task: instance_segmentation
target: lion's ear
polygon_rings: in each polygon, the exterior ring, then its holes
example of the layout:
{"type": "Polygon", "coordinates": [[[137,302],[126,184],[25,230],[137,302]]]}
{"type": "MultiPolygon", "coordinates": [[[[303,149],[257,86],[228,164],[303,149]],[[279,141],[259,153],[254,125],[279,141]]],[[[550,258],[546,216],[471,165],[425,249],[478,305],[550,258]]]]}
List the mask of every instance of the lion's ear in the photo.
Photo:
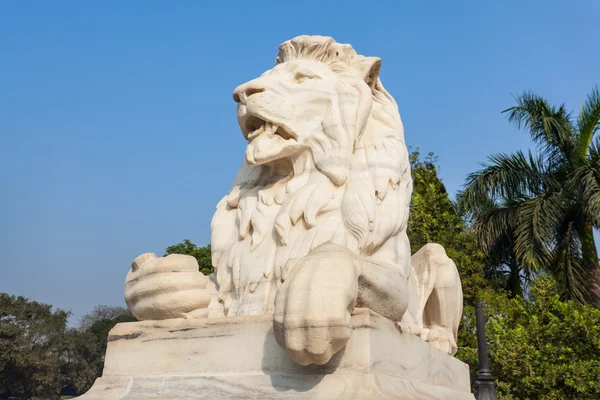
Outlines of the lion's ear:
{"type": "Polygon", "coordinates": [[[378,79],[381,66],[381,59],[377,57],[365,57],[361,60],[360,67],[360,72],[362,77],[373,91],[378,79]]]}

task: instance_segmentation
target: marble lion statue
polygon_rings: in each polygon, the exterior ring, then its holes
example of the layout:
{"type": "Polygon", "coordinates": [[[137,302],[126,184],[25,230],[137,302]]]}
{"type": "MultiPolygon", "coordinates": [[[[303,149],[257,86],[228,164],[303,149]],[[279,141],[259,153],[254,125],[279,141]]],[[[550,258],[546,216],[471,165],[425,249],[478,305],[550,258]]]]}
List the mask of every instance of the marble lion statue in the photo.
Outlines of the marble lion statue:
{"type": "MultiPolygon", "coordinates": [[[[450,355],[455,355],[457,331],[462,312],[462,290],[457,269],[440,245],[428,244],[411,257],[409,241],[406,233],[412,189],[411,173],[401,118],[395,101],[384,88],[379,77],[380,58],[359,56],[350,45],[337,43],[331,37],[299,36],[280,45],[274,67],[257,78],[237,87],[233,93],[241,132],[248,143],[243,163],[230,191],[218,204],[211,225],[212,262],[217,272],[204,282],[194,282],[195,287],[204,287],[197,304],[189,300],[180,316],[222,317],[272,314],[275,338],[298,364],[325,364],[344,346],[352,333],[351,314],[355,308],[367,308],[397,323],[399,329],[417,335],[450,355]]],[[[128,278],[128,303],[135,315],[139,277],[128,278]]],[[[157,308],[157,319],[177,316],[177,312],[159,313],[161,302],[145,300],[144,318],[153,319],[148,304],[157,308]]],[[[161,268],[176,271],[182,259],[171,256],[161,259],[161,268]]],[[[152,274],[157,268],[149,267],[147,274],[152,274]]],[[[135,273],[144,274],[142,265],[135,273]]]]}

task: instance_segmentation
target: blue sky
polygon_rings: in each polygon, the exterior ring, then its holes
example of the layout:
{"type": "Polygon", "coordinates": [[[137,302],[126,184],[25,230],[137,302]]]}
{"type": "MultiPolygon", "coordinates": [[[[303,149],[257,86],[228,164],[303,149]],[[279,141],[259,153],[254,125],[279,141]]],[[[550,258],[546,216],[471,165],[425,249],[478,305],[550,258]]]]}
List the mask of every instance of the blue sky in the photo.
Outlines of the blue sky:
{"type": "Polygon", "coordinates": [[[500,111],[514,104],[512,96],[529,89],[578,111],[584,96],[600,81],[600,47],[597,28],[600,3],[596,0],[557,1],[371,2],[304,1],[297,2],[107,1],[102,2],[22,1],[0,2],[0,291],[26,296],[74,312],[72,323],[96,304],[123,305],[123,281],[132,259],[142,252],[162,253],[165,247],[187,238],[201,245],[209,243],[211,218],[217,201],[228,190],[242,158],[245,143],[237,126],[231,90],[272,66],[278,44],[300,34],[322,34],[353,45],[360,54],[382,57],[382,82],[399,103],[409,145],[438,155],[441,174],[451,194],[461,187],[465,177],[492,153],[530,147],[528,137],[509,125],[500,111]]]}

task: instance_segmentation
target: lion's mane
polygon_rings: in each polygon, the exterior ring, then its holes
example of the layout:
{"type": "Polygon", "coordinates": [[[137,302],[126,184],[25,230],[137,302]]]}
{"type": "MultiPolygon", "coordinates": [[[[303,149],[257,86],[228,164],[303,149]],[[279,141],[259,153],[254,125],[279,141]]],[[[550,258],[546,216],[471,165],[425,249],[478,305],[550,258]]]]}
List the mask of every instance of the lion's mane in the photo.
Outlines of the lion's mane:
{"type": "Polygon", "coordinates": [[[380,60],[358,55],[350,45],[336,43],[331,37],[301,36],[280,45],[276,64],[301,59],[317,61],[329,66],[340,78],[341,85],[360,76],[367,85],[363,84],[365,95],[358,110],[340,105],[342,127],[326,129],[312,138],[310,149],[292,160],[293,173],[283,176],[270,166],[251,166],[244,162],[229,193],[219,202],[211,224],[212,232],[211,242],[213,264],[216,268],[220,303],[224,305],[226,315],[252,315],[272,313],[275,294],[283,268],[288,259],[303,257],[319,245],[330,242],[342,245],[359,254],[394,263],[408,263],[410,255],[406,230],[412,187],[409,164],[402,123],[396,103],[383,86],[378,76],[380,60]],[[372,66],[365,74],[365,65],[372,66]]]}

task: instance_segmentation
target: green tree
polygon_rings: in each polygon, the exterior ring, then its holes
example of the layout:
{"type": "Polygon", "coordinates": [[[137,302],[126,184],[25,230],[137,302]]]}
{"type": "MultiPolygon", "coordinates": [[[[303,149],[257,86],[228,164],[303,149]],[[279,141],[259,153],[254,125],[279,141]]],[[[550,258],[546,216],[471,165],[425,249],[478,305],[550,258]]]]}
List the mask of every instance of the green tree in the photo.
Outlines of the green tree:
{"type": "Polygon", "coordinates": [[[597,134],[600,124],[600,90],[596,87],[586,99],[576,119],[563,106],[555,107],[536,94],[524,93],[516,99],[517,105],[506,110],[509,120],[527,131],[538,146],[539,155],[518,151],[513,154],[498,154],[490,157],[490,162],[483,169],[468,176],[459,206],[473,215],[474,226],[483,249],[487,252],[498,247],[500,242],[505,240],[521,268],[526,271],[550,270],[556,279],[563,299],[572,299],[583,303],[588,302],[600,309],[600,268],[593,230],[600,227],[600,138],[597,134]]]}
{"type": "Polygon", "coordinates": [[[51,306],[30,301],[22,297],[15,297],[1,292],[0,297],[0,396],[11,396],[18,399],[31,398],[37,396],[55,399],[59,397],[63,384],[60,374],[61,361],[58,355],[64,346],[64,336],[66,324],[69,313],[61,310],[53,311],[51,306]]]}
{"type": "MultiPolygon", "coordinates": [[[[600,326],[600,311],[589,305],[560,300],[556,283],[552,276],[542,275],[535,278],[531,286],[531,300],[527,301],[521,297],[509,298],[502,292],[487,291],[481,293],[486,317],[486,327],[491,371],[497,379],[499,398],[506,400],[519,400],[534,399],[545,400],[596,399],[600,398],[600,326]]],[[[467,306],[465,310],[461,330],[462,343],[457,357],[471,365],[471,377],[475,376],[478,366],[474,307],[467,306]]]]}
{"type": "Polygon", "coordinates": [[[85,393],[102,373],[108,333],[116,323],[136,320],[122,308],[98,306],[82,320],[94,322],[88,329],[75,329],[66,327],[70,313],[62,310],[53,310],[51,306],[20,297],[11,296],[5,293],[0,293],[0,398],[23,399],[37,398],[58,399],[62,393],[77,394],[85,393]],[[109,319],[101,316],[117,316],[109,319]]]}
{"type": "Polygon", "coordinates": [[[61,391],[62,394],[77,395],[85,393],[100,375],[102,370],[98,368],[100,358],[98,354],[98,345],[96,339],[90,332],[74,329],[70,329],[65,332],[65,337],[68,344],[65,348],[62,357],[65,362],[62,365],[60,371],[65,383],[61,391]]]}
{"type": "MultiPolygon", "coordinates": [[[[514,249],[514,239],[509,231],[497,236],[493,242],[487,244],[482,236],[483,230],[476,230],[476,235],[479,234],[478,243],[483,243],[481,249],[485,256],[486,261],[484,271],[485,277],[495,288],[508,291],[511,297],[523,297],[525,294],[525,285],[529,283],[533,275],[533,271],[522,264],[515,254],[514,249]]],[[[500,207],[497,201],[487,199],[479,205],[478,215],[495,210],[500,207]]],[[[468,221],[469,219],[469,225],[473,226],[473,219],[476,213],[461,210],[464,193],[459,192],[457,197],[458,207],[468,221]]]]}
{"type": "Polygon", "coordinates": [[[43,304],[20,297],[11,296],[5,293],[0,293],[0,397],[10,397],[16,399],[29,399],[35,397],[58,399],[63,388],[69,384],[69,376],[61,374],[70,360],[68,356],[69,342],[68,330],[66,325],[69,312],[61,310],[53,310],[50,305],[43,304]]]}
{"type": "Polygon", "coordinates": [[[410,158],[413,181],[413,194],[407,232],[411,245],[411,250],[413,254],[427,243],[439,243],[445,248],[448,255],[456,264],[460,274],[466,304],[474,304],[480,290],[488,285],[483,274],[483,269],[485,262],[483,254],[479,249],[474,234],[465,224],[462,218],[456,211],[442,181],[438,176],[436,165],[437,160],[431,152],[423,161],[418,150],[411,151],[410,158]]]}
{"type": "Polygon", "coordinates": [[[184,241],[171,246],[167,247],[165,254],[186,254],[195,257],[198,262],[200,272],[206,275],[211,274],[214,270],[212,264],[210,244],[204,247],[199,247],[186,238],[184,241]]]}

